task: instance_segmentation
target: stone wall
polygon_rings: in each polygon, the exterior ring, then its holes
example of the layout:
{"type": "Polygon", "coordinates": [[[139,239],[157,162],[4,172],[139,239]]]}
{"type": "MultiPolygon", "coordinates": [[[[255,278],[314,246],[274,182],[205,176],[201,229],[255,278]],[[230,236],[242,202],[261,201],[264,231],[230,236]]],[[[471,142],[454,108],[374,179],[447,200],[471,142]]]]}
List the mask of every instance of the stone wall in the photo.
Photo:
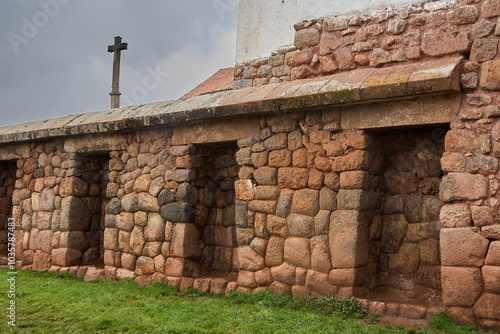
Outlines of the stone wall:
{"type": "Polygon", "coordinates": [[[0,265],[6,265],[8,262],[7,258],[8,250],[8,230],[7,232],[8,224],[8,219],[12,212],[12,195],[14,191],[14,187],[16,178],[16,164],[11,162],[1,162],[0,165],[0,265]]]}
{"type": "MultiPolygon", "coordinates": [[[[500,34],[500,7],[496,0],[467,1],[462,0],[453,6],[454,2],[444,1],[432,2],[425,6],[408,6],[394,10],[378,11],[371,15],[337,16],[302,22],[295,24],[295,31],[294,45],[279,48],[267,57],[249,61],[235,66],[235,89],[326,75],[339,72],[362,68],[389,66],[400,63],[415,63],[450,55],[464,55],[471,61],[467,67],[467,74],[462,77],[464,88],[473,89],[478,86],[478,74],[482,63],[498,58],[498,41],[500,34]]],[[[484,80],[480,86],[485,87],[489,85],[484,80]]]]}

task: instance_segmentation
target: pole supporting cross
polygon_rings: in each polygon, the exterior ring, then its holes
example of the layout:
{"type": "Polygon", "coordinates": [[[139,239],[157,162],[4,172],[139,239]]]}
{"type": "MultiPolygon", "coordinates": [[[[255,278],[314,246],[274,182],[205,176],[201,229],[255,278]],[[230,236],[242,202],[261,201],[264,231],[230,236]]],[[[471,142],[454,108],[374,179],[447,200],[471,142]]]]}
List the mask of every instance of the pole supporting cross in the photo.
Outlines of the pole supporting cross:
{"type": "Polygon", "coordinates": [[[120,59],[121,51],[127,49],[127,43],[123,43],[121,36],[116,36],[114,39],[114,45],[108,46],[108,52],[113,53],[113,69],[112,86],[112,90],[110,94],[111,98],[111,108],[119,108],[119,97],[121,94],[119,91],[119,81],[120,63],[120,59]]]}

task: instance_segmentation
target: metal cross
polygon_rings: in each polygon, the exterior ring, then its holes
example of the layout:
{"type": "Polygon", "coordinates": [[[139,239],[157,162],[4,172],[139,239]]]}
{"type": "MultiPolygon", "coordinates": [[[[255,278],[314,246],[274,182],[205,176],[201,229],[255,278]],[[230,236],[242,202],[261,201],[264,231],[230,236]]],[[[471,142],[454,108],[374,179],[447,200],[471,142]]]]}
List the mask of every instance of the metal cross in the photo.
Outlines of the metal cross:
{"type": "Polygon", "coordinates": [[[120,36],[116,36],[114,39],[115,44],[108,46],[108,52],[114,52],[113,63],[112,90],[110,94],[111,98],[111,108],[119,108],[120,97],[121,93],[119,91],[119,83],[120,61],[120,56],[121,50],[126,50],[128,43],[122,43],[122,39],[120,36]]]}

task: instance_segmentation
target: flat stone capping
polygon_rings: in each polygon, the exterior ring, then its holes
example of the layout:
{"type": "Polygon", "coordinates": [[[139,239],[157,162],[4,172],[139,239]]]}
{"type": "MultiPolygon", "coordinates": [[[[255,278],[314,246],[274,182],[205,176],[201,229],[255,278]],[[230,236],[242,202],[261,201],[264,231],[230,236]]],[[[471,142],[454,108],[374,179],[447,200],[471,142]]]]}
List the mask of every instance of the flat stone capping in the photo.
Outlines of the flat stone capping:
{"type": "Polygon", "coordinates": [[[362,69],[317,78],[292,81],[231,91],[227,91],[203,95],[184,100],[161,102],[88,113],[4,127],[0,128],[0,143],[16,142],[62,136],[97,133],[106,133],[157,125],[172,125],[185,122],[274,111],[290,111],[308,108],[364,103],[382,100],[402,98],[425,94],[434,94],[461,91],[459,82],[461,57],[391,67],[362,69]]]}

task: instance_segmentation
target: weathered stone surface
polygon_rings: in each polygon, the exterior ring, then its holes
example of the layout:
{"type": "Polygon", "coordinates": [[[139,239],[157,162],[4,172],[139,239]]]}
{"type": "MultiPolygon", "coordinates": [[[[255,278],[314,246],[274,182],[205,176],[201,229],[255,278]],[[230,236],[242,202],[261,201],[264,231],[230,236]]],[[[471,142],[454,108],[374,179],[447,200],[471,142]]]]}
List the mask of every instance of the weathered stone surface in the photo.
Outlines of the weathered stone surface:
{"type": "Polygon", "coordinates": [[[446,25],[436,29],[427,31],[423,36],[422,41],[422,51],[429,56],[440,56],[457,52],[462,52],[467,50],[470,44],[468,32],[459,32],[454,26],[446,25]]]}
{"type": "Polygon", "coordinates": [[[443,303],[447,306],[460,306],[469,307],[473,306],[482,291],[482,283],[480,270],[476,268],[466,268],[443,266],[441,274],[442,278],[443,296],[443,303]]]}
{"type": "Polygon", "coordinates": [[[337,193],[330,189],[326,187],[325,187],[320,190],[319,195],[319,208],[322,210],[326,210],[333,211],[337,209],[337,199],[336,197],[337,193]]]}
{"type": "Polygon", "coordinates": [[[346,269],[332,269],[329,273],[329,281],[332,285],[349,286],[351,287],[365,283],[366,277],[366,273],[365,268],[348,268],[346,269]]]}
{"type": "Polygon", "coordinates": [[[74,230],[82,231],[86,231],[90,230],[91,224],[91,213],[85,204],[81,199],[77,197],[70,196],[62,199],[61,206],[61,216],[60,227],[61,231],[76,231],[74,230]]]}
{"type": "Polygon", "coordinates": [[[475,38],[479,38],[486,37],[491,34],[491,33],[495,27],[495,24],[484,19],[482,19],[474,24],[472,28],[472,34],[473,34],[475,38]]]}
{"type": "Polygon", "coordinates": [[[500,319],[500,308],[497,306],[500,305],[500,295],[498,294],[484,293],[479,299],[474,306],[474,311],[475,315],[479,318],[494,319],[500,319]]]}
{"type": "Polygon", "coordinates": [[[500,5],[497,0],[487,0],[482,3],[481,8],[481,12],[483,16],[488,18],[491,17],[500,15],[500,5]]]}
{"type": "Polygon", "coordinates": [[[304,268],[311,268],[311,255],[310,250],[309,239],[292,237],[285,240],[284,251],[284,259],[289,263],[296,266],[304,268]]]}
{"type": "Polygon", "coordinates": [[[285,218],[290,214],[291,210],[292,202],[294,191],[290,189],[282,189],[278,200],[276,212],[277,216],[284,218],[285,218]]]}
{"type": "Polygon", "coordinates": [[[148,241],[165,241],[165,221],[160,214],[156,213],[150,213],[148,217],[148,221],[147,225],[144,230],[145,240],[148,241]]]}
{"type": "Polygon", "coordinates": [[[498,169],[498,159],[482,155],[478,155],[469,160],[466,166],[467,172],[474,173],[487,174],[491,174],[495,173],[498,169]]]}
{"type": "Polygon", "coordinates": [[[130,240],[130,248],[133,255],[139,256],[143,253],[143,249],[145,244],[144,231],[143,227],[135,226],[132,231],[131,233],[130,240]]]}
{"type": "Polygon", "coordinates": [[[142,275],[146,275],[153,274],[155,270],[154,267],[154,261],[153,259],[149,257],[142,256],[137,259],[135,273],[140,276],[142,275]]]}
{"type": "Polygon", "coordinates": [[[492,241],[489,248],[485,261],[485,265],[500,266],[500,241],[492,241]]]}
{"type": "Polygon", "coordinates": [[[487,179],[481,175],[475,175],[463,173],[450,173],[443,177],[440,187],[440,199],[446,202],[458,200],[475,200],[485,198],[488,196],[488,189],[489,187],[487,179]]]}
{"type": "Polygon", "coordinates": [[[470,58],[472,61],[483,62],[493,59],[497,53],[498,43],[498,39],[485,39],[479,38],[475,39],[472,45],[470,58]]]}
{"type": "Polygon", "coordinates": [[[336,292],[336,288],[332,285],[330,283],[328,279],[328,274],[319,272],[314,270],[308,270],[307,273],[305,286],[311,290],[323,295],[331,296],[336,292]]]}
{"type": "Polygon", "coordinates": [[[299,49],[305,48],[306,47],[318,45],[320,42],[320,33],[316,28],[312,27],[313,28],[303,29],[295,32],[294,45],[299,49]]]}
{"type": "Polygon", "coordinates": [[[88,192],[88,184],[84,181],[78,177],[72,177],[64,178],[59,186],[59,195],[62,197],[71,196],[84,197],[88,192]]]}
{"type": "Polygon", "coordinates": [[[377,66],[388,63],[392,61],[391,56],[388,52],[382,49],[377,48],[373,50],[370,61],[370,66],[377,66]]]}
{"type": "Polygon", "coordinates": [[[471,215],[471,211],[468,205],[464,203],[456,203],[454,204],[447,204],[442,207],[440,213],[439,220],[441,221],[442,227],[447,228],[462,227],[466,227],[472,225],[471,215]]]}
{"type": "Polygon", "coordinates": [[[293,198],[291,209],[291,212],[294,213],[311,216],[315,216],[319,209],[319,191],[311,189],[302,189],[295,192],[293,198]]]}
{"type": "Polygon", "coordinates": [[[289,236],[290,234],[287,224],[286,218],[282,218],[275,215],[269,214],[267,220],[267,226],[268,232],[272,235],[280,236],[281,237],[285,238],[289,236]]]}
{"type": "Polygon", "coordinates": [[[329,273],[331,266],[331,262],[329,244],[328,235],[314,237],[310,239],[311,259],[311,268],[320,272],[329,273]]]}
{"type": "Polygon", "coordinates": [[[244,201],[249,201],[254,199],[255,195],[256,185],[254,181],[250,179],[241,179],[235,182],[235,190],[236,198],[237,198],[244,201]]]}
{"type": "Polygon", "coordinates": [[[284,167],[279,169],[278,174],[278,183],[281,188],[286,188],[297,189],[306,188],[308,184],[309,174],[309,170],[305,168],[284,167]]]}
{"type": "Polygon", "coordinates": [[[367,264],[368,260],[368,248],[369,230],[363,213],[358,211],[340,210],[332,212],[330,223],[330,229],[329,233],[330,247],[330,252],[333,268],[347,268],[358,267],[367,264]]]}
{"type": "Polygon", "coordinates": [[[271,273],[271,269],[268,267],[267,267],[262,270],[255,272],[255,279],[258,285],[261,286],[268,286],[273,282],[273,278],[271,273]]]}
{"type": "Polygon", "coordinates": [[[124,196],[121,201],[121,206],[123,211],[132,212],[138,211],[139,207],[138,206],[138,195],[135,193],[131,193],[124,196]]]}
{"type": "Polygon", "coordinates": [[[487,61],[482,64],[480,82],[480,87],[487,90],[500,90],[500,59],[495,60],[487,61]]]}
{"type": "Polygon", "coordinates": [[[500,266],[490,266],[486,265],[481,268],[482,275],[484,282],[485,291],[491,293],[500,294],[500,266]]]}
{"type": "Polygon", "coordinates": [[[381,251],[388,253],[396,253],[399,249],[406,233],[408,223],[404,215],[400,214],[395,214],[393,215],[384,215],[383,220],[383,224],[381,238],[381,251]]]}
{"type": "Polygon", "coordinates": [[[303,215],[295,214],[290,214],[286,219],[287,227],[288,225],[288,230],[291,236],[300,237],[310,238],[310,237],[314,236],[314,220],[312,217],[303,215]]]}
{"type": "Polygon", "coordinates": [[[301,66],[299,65],[307,64],[311,61],[313,56],[311,50],[305,50],[301,51],[297,50],[297,51],[288,52],[285,56],[285,64],[289,66],[296,67],[301,66]]]}
{"type": "Polygon", "coordinates": [[[264,268],[264,258],[257,253],[254,249],[249,246],[240,246],[238,249],[238,261],[240,270],[244,270],[255,271],[260,270],[264,268]]]}
{"type": "Polygon", "coordinates": [[[500,240],[500,225],[492,225],[490,226],[483,226],[481,229],[481,235],[489,239],[500,240]]]}
{"type": "Polygon", "coordinates": [[[477,20],[478,16],[478,9],[472,5],[467,6],[463,6],[452,10],[447,13],[447,17],[448,23],[460,25],[463,24],[468,24],[473,23],[477,20]]]}
{"type": "Polygon", "coordinates": [[[286,284],[291,285],[295,284],[295,266],[292,265],[286,262],[285,262],[279,266],[276,266],[271,268],[271,272],[273,279],[286,284]]]}
{"type": "Polygon", "coordinates": [[[333,32],[331,32],[326,31],[321,34],[320,47],[320,55],[324,56],[330,54],[334,51],[341,45],[342,45],[342,39],[338,38],[333,32]]]}
{"type": "Polygon", "coordinates": [[[166,220],[174,222],[185,223],[193,222],[195,214],[195,207],[188,203],[184,202],[176,202],[163,205],[160,210],[162,217],[166,220]]]}
{"type": "Polygon", "coordinates": [[[390,34],[397,35],[403,33],[405,30],[407,25],[406,21],[398,18],[393,18],[395,19],[390,19],[387,24],[386,31],[390,34]]]}
{"type": "Polygon", "coordinates": [[[419,265],[419,259],[418,244],[409,242],[404,242],[400,247],[397,253],[391,254],[389,256],[389,269],[394,272],[398,273],[407,274],[411,274],[415,272],[419,265]]]}
{"type": "Polygon", "coordinates": [[[178,188],[176,194],[176,198],[178,201],[182,201],[190,203],[194,205],[198,204],[198,198],[199,200],[198,192],[197,188],[193,186],[189,183],[185,182],[186,183],[181,183],[178,188]]]}
{"type": "Polygon", "coordinates": [[[337,206],[339,210],[363,210],[361,211],[370,210],[373,206],[373,201],[372,194],[367,191],[356,189],[340,189],[337,195],[337,206]]]}
{"type": "Polygon", "coordinates": [[[192,170],[184,169],[176,169],[172,174],[170,178],[173,181],[181,183],[184,182],[192,182],[196,176],[196,172],[192,170]]]}
{"type": "Polygon", "coordinates": [[[181,257],[191,259],[200,259],[202,250],[202,245],[199,236],[198,230],[194,224],[187,224],[174,224],[170,252],[171,256],[181,257]]]}
{"type": "Polygon", "coordinates": [[[126,231],[131,231],[134,227],[134,214],[129,212],[123,212],[116,216],[115,224],[118,229],[126,231]]]}
{"type": "Polygon", "coordinates": [[[441,230],[440,237],[440,245],[442,265],[445,266],[456,266],[479,267],[483,265],[489,241],[477,233],[473,232],[471,228],[446,228],[441,230]]]}
{"type": "Polygon", "coordinates": [[[255,170],[253,174],[254,174],[254,178],[256,182],[260,185],[276,185],[277,183],[277,169],[272,167],[268,167],[264,166],[266,167],[261,167],[255,170]]]}
{"type": "Polygon", "coordinates": [[[471,206],[472,219],[474,223],[475,226],[479,226],[479,227],[493,224],[493,216],[491,210],[488,206],[473,206],[475,205],[471,206]]]}
{"type": "Polygon", "coordinates": [[[58,249],[52,249],[51,254],[52,264],[63,267],[77,265],[81,264],[82,259],[82,255],[81,251],[69,248],[60,248],[58,249]]]}
{"type": "Polygon", "coordinates": [[[362,171],[346,171],[340,173],[340,187],[344,189],[358,189],[369,190],[370,184],[370,176],[368,172],[362,171]]]}

